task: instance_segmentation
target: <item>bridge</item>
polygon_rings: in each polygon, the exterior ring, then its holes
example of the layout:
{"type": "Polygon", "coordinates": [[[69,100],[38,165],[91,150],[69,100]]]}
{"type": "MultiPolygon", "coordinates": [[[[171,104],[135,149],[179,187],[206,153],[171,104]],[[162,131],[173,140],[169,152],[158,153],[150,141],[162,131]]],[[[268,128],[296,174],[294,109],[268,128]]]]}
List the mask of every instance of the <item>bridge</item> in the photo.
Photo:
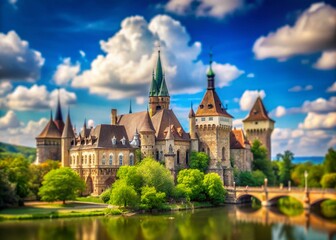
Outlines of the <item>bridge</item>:
{"type": "Polygon", "coordinates": [[[293,197],[303,204],[304,209],[308,209],[315,204],[319,204],[325,200],[330,199],[336,200],[336,189],[306,188],[293,188],[289,187],[287,188],[271,187],[267,187],[267,185],[264,185],[260,187],[235,187],[237,186],[229,187],[225,187],[228,191],[228,197],[226,201],[228,203],[241,203],[254,197],[261,201],[262,205],[263,206],[267,207],[275,205],[280,198],[287,197],[293,197]]]}

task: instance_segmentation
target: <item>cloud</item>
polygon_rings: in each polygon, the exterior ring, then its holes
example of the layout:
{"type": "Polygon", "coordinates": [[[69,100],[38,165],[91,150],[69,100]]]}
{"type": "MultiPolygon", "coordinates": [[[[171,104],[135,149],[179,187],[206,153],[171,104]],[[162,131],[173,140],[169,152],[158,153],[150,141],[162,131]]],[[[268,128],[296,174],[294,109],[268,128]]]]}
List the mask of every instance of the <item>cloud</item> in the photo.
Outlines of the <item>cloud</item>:
{"type": "Polygon", "coordinates": [[[321,56],[314,65],[315,68],[323,70],[328,70],[336,68],[336,52],[335,50],[333,51],[324,51],[321,56]]]}
{"type": "Polygon", "coordinates": [[[21,40],[15,31],[10,31],[6,34],[0,33],[0,80],[16,80],[20,81],[24,80],[29,81],[34,81],[40,78],[40,71],[44,63],[44,59],[40,52],[29,48],[29,44],[27,41],[21,40]]]}
{"type": "Polygon", "coordinates": [[[282,106],[278,106],[277,108],[272,111],[271,110],[270,116],[274,116],[279,118],[285,115],[286,113],[286,108],[282,106]]]}
{"type": "Polygon", "coordinates": [[[5,95],[6,94],[13,88],[12,84],[8,81],[2,81],[4,82],[0,82],[0,97],[5,95]]]}
{"type": "Polygon", "coordinates": [[[88,122],[88,126],[89,128],[93,128],[95,125],[95,123],[93,119],[89,119],[88,122]]]}
{"type": "MultiPolygon", "coordinates": [[[[105,96],[110,99],[117,99],[133,97],[142,97],[147,96],[152,76],[152,72],[155,66],[157,58],[157,53],[155,50],[155,44],[161,43],[161,57],[168,87],[171,94],[184,93],[195,93],[201,91],[205,88],[205,82],[207,66],[197,59],[201,52],[202,47],[200,42],[191,42],[189,34],[185,28],[181,23],[166,15],[157,15],[149,23],[141,16],[128,17],[122,21],[120,30],[107,41],[100,41],[100,46],[104,54],[96,57],[91,64],[91,68],[76,76],[72,82],[72,86],[78,88],[88,88],[91,94],[96,94],[105,96]]],[[[214,62],[212,67],[216,73],[216,85],[221,87],[231,84],[229,83],[244,73],[233,65],[214,62]]]]}
{"type": "Polygon", "coordinates": [[[336,82],[334,82],[327,90],[327,92],[336,92],[336,82]]]}
{"type": "MultiPolygon", "coordinates": [[[[8,111],[5,117],[6,117],[10,112],[11,118],[16,119],[17,123],[15,124],[11,124],[5,128],[1,129],[0,140],[1,142],[5,142],[17,145],[36,147],[35,137],[41,132],[46,125],[48,121],[46,118],[42,118],[38,121],[30,121],[26,124],[22,123],[18,124],[19,120],[18,121],[17,117],[13,111],[8,111]]],[[[1,122],[0,126],[2,126],[1,122]]]]}
{"type": "MultiPolygon", "coordinates": [[[[28,110],[40,110],[50,108],[54,108],[57,102],[58,90],[55,89],[51,92],[48,91],[45,85],[34,85],[29,88],[19,85],[15,89],[12,93],[8,94],[3,100],[5,103],[6,107],[15,110],[23,111],[28,110]]],[[[77,98],[75,93],[66,91],[63,87],[60,91],[61,99],[61,103],[63,106],[72,104],[76,103],[77,98]]]]}
{"type": "Polygon", "coordinates": [[[233,127],[236,128],[243,128],[243,124],[242,120],[244,119],[234,119],[233,122],[233,127]]]}
{"type": "Polygon", "coordinates": [[[241,98],[239,103],[240,105],[240,109],[244,111],[248,111],[251,110],[252,107],[259,95],[263,100],[266,96],[266,94],[264,90],[259,90],[261,91],[255,90],[246,90],[243,94],[241,98]]]}
{"type": "Polygon", "coordinates": [[[79,50],[79,54],[80,54],[82,58],[85,58],[86,54],[83,50],[79,50]]]}
{"type": "Polygon", "coordinates": [[[248,75],[247,73],[247,78],[254,78],[255,76],[255,74],[253,73],[249,73],[248,75]]]}
{"type": "Polygon", "coordinates": [[[17,0],[8,0],[8,3],[12,4],[10,5],[15,5],[17,2],[17,0]]]}
{"type": "Polygon", "coordinates": [[[249,2],[242,0],[224,0],[226,1],[220,0],[170,0],[164,7],[166,11],[174,13],[180,15],[194,15],[198,17],[211,17],[221,19],[238,11],[244,11],[252,9],[258,6],[263,1],[249,1],[249,2]]]}
{"type": "Polygon", "coordinates": [[[20,126],[20,123],[16,116],[14,112],[10,110],[4,116],[0,118],[0,130],[3,130],[9,128],[15,128],[20,126]]]}
{"type": "Polygon", "coordinates": [[[290,92],[298,92],[305,91],[309,91],[313,89],[313,86],[312,85],[300,86],[298,85],[293,87],[287,90],[290,92]]]}
{"type": "Polygon", "coordinates": [[[299,124],[299,128],[304,129],[332,129],[336,128],[336,113],[333,112],[325,114],[321,114],[309,112],[304,120],[304,122],[299,124]]]}
{"type": "Polygon", "coordinates": [[[263,36],[257,39],[254,44],[253,49],[256,59],[275,58],[279,60],[285,60],[295,55],[309,54],[310,53],[319,52],[336,48],[336,44],[335,40],[336,36],[336,9],[331,6],[324,3],[314,3],[299,16],[294,26],[286,25],[280,28],[275,32],[270,32],[267,36],[263,36]]]}
{"type": "Polygon", "coordinates": [[[136,104],[140,105],[145,103],[145,99],[146,101],[145,97],[136,97],[136,104]]]}
{"type": "MultiPolygon", "coordinates": [[[[57,66],[57,70],[55,72],[53,76],[54,82],[58,85],[66,85],[78,74],[80,70],[80,65],[78,61],[76,64],[71,64],[71,59],[69,58],[65,58],[61,64],[57,66]]],[[[85,52],[84,55],[85,57],[85,52]]]]}

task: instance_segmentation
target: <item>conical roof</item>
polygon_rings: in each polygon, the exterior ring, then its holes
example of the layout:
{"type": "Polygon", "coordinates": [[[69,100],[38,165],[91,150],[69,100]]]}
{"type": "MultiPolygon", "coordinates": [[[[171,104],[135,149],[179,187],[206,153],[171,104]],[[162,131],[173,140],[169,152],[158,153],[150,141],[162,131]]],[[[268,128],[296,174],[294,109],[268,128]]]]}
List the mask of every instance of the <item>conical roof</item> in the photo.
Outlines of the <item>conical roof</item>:
{"type": "Polygon", "coordinates": [[[215,90],[216,89],[211,89],[213,90],[207,90],[196,112],[196,116],[224,116],[228,118],[233,118],[226,110],[222,104],[220,99],[215,90]]]}
{"type": "Polygon", "coordinates": [[[166,84],[165,77],[163,77],[163,81],[162,79],[160,90],[158,96],[169,96],[168,88],[167,88],[166,84]]]}
{"type": "Polygon", "coordinates": [[[60,99],[60,92],[58,89],[58,99],[57,104],[55,117],[54,121],[57,127],[60,131],[61,132],[63,132],[64,126],[63,118],[62,113],[60,99]]]}
{"type": "Polygon", "coordinates": [[[153,74],[151,85],[150,88],[149,96],[157,96],[158,94],[158,89],[157,84],[154,77],[154,71],[153,74]]]}
{"type": "Polygon", "coordinates": [[[157,83],[158,88],[160,86],[161,86],[163,78],[163,74],[161,62],[160,55],[160,51],[159,49],[158,54],[157,64],[156,66],[155,79],[157,83]]]}
{"type": "Polygon", "coordinates": [[[191,105],[188,117],[190,118],[195,117],[195,113],[192,106],[191,105]]]}
{"type": "Polygon", "coordinates": [[[268,120],[274,122],[268,115],[265,107],[260,96],[256,99],[256,100],[249,114],[246,119],[243,120],[243,122],[252,121],[257,121],[268,120]]]}
{"type": "Polygon", "coordinates": [[[149,114],[148,110],[141,126],[140,127],[140,132],[155,132],[155,130],[152,123],[151,119],[149,115],[149,114]]]}
{"type": "Polygon", "coordinates": [[[63,131],[62,138],[74,138],[75,136],[75,135],[72,125],[70,117],[70,113],[68,111],[68,114],[66,120],[65,126],[63,131]]]}
{"type": "Polygon", "coordinates": [[[52,119],[52,114],[51,114],[49,122],[47,124],[40,134],[39,134],[37,138],[59,138],[61,137],[61,133],[52,119]]]}

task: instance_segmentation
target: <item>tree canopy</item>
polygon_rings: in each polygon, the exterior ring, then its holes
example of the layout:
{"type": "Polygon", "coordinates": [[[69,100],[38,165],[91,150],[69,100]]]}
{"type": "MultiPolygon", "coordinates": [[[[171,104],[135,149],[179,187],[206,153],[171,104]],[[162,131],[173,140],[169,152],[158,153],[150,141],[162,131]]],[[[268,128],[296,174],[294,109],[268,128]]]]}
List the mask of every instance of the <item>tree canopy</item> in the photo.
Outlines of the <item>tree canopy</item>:
{"type": "Polygon", "coordinates": [[[267,149],[263,146],[259,140],[255,140],[252,145],[251,150],[253,154],[254,159],[252,163],[252,166],[253,170],[259,170],[261,171],[267,176],[269,184],[272,185],[275,183],[275,179],[274,174],[272,169],[272,165],[271,161],[267,157],[267,149]]]}
{"type": "Polygon", "coordinates": [[[209,201],[215,205],[217,205],[224,202],[227,191],[225,190],[220,177],[218,174],[214,173],[209,173],[204,176],[203,184],[205,192],[209,201]]]}
{"type": "Polygon", "coordinates": [[[197,152],[193,151],[190,156],[189,167],[192,169],[197,169],[204,173],[207,171],[209,164],[210,159],[208,155],[206,153],[202,152],[197,152]]]}
{"type": "Polygon", "coordinates": [[[329,148],[328,152],[325,157],[323,164],[324,169],[325,173],[336,173],[336,151],[334,149],[330,148],[329,148]]]}
{"type": "Polygon", "coordinates": [[[201,201],[205,199],[204,190],[203,185],[204,173],[197,169],[184,169],[179,172],[177,178],[177,187],[184,190],[189,198],[191,199],[189,200],[199,200],[201,201]]]}

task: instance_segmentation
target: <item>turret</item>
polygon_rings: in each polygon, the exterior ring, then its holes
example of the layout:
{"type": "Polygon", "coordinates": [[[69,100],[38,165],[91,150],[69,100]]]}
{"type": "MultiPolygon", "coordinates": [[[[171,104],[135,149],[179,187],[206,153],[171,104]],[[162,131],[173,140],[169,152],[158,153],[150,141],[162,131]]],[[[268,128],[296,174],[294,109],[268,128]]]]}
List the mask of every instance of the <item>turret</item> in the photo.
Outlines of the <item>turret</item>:
{"type": "Polygon", "coordinates": [[[197,138],[196,133],[196,128],[195,130],[196,126],[195,115],[192,104],[191,105],[188,117],[189,117],[189,121],[190,137],[191,139],[195,139],[197,138]]]}
{"type": "Polygon", "coordinates": [[[174,149],[175,141],[173,133],[171,131],[171,127],[170,120],[169,118],[169,123],[167,133],[165,138],[166,142],[166,148],[164,156],[165,160],[165,166],[168,170],[172,171],[171,172],[175,179],[176,178],[177,162],[176,157],[175,159],[176,154],[174,153],[174,149]]]}
{"type": "Polygon", "coordinates": [[[74,142],[75,134],[73,130],[73,129],[70,117],[70,113],[68,110],[68,114],[66,120],[66,121],[63,132],[61,142],[62,161],[62,166],[65,167],[71,166],[70,165],[70,153],[71,143],[74,142]]]}
{"type": "Polygon", "coordinates": [[[142,153],[145,157],[154,156],[155,135],[155,130],[152,123],[148,110],[147,111],[145,118],[141,127],[139,130],[141,141],[141,151],[142,153]]]}

